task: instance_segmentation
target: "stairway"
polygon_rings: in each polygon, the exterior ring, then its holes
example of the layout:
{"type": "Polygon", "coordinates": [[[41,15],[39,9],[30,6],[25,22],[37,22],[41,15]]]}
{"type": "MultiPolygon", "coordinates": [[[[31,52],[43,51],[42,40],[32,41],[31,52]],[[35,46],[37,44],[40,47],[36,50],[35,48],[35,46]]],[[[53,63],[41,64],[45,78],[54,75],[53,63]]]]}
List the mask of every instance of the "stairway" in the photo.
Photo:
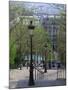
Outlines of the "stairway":
{"type": "Polygon", "coordinates": [[[60,79],[58,80],[35,80],[35,85],[33,86],[28,86],[28,80],[22,80],[15,82],[11,82],[10,87],[10,89],[14,89],[23,88],[28,88],[33,87],[31,88],[36,87],[42,87],[55,86],[62,86],[66,85],[66,80],[64,79],[60,79]]]}

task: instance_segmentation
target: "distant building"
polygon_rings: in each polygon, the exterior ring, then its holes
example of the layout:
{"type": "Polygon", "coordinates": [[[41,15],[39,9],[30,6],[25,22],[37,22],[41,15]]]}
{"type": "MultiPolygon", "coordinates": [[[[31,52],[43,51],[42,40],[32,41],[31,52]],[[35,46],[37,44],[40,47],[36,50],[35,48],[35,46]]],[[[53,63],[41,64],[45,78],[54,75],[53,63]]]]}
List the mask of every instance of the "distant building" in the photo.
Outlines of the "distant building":
{"type": "MultiPolygon", "coordinates": [[[[33,20],[33,23],[35,26],[38,26],[41,23],[45,29],[45,30],[47,30],[49,34],[53,48],[53,49],[55,51],[57,50],[57,31],[60,30],[60,27],[58,23],[58,19],[61,17],[59,15],[48,15],[48,14],[47,15],[43,15],[43,16],[38,15],[36,16],[34,15],[34,16],[20,16],[16,20],[17,23],[20,20],[21,17],[23,22],[22,21],[23,25],[26,25],[26,26],[29,25],[30,20],[33,20]]],[[[10,22],[10,26],[12,26],[12,24],[14,24],[14,23],[11,24],[10,22]]],[[[14,25],[13,26],[14,26],[14,25]]]]}
{"type": "Polygon", "coordinates": [[[42,24],[44,27],[48,32],[52,43],[53,49],[55,52],[57,49],[57,32],[60,28],[59,24],[58,23],[58,19],[61,17],[58,15],[46,15],[42,20],[42,24]]]}

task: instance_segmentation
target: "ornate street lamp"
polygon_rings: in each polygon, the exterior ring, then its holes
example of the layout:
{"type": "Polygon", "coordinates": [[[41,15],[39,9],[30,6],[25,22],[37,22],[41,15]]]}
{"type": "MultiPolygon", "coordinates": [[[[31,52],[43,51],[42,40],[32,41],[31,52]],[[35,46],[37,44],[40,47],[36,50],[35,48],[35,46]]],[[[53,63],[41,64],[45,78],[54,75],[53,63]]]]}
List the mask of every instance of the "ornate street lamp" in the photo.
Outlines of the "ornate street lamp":
{"type": "Polygon", "coordinates": [[[32,52],[32,41],[33,31],[35,27],[35,26],[32,25],[32,21],[30,21],[30,23],[28,27],[30,36],[31,49],[31,57],[30,64],[30,68],[29,81],[29,86],[30,86],[34,85],[34,81],[33,74],[33,65],[32,52]]]}
{"type": "Polygon", "coordinates": [[[47,45],[44,46],[45,50],[45,56],[44,67],[44,71],[46,74],[47,70],[47,45]]]}

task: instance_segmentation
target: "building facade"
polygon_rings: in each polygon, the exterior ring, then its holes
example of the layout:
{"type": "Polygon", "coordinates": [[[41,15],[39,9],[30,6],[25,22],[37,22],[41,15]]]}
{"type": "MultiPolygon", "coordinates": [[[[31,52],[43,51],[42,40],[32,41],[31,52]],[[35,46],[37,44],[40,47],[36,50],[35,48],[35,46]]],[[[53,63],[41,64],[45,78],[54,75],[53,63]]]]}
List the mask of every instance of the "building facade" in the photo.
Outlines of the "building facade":
{"type": "Polygon", "coordinates": [[[53,15],[48,15],[42,19],[42,24],[45,29],[45,31],[46,29],[50,37],[52,46],[54,51],[57,51],[57,31],[60,30],[60,25],[58,24],[58,20],[60,17],[61,16],[53,15]]]}

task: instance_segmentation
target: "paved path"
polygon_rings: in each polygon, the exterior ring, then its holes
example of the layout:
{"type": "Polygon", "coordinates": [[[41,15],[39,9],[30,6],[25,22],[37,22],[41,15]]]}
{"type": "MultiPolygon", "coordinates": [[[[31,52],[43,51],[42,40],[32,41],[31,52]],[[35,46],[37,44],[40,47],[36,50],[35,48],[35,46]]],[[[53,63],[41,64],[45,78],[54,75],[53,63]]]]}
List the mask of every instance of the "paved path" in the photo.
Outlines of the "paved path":
{"type": "MultiPolygon", "coordinates": [[[[36,70],[36,73],[38,77],[36,77],[37,79],[35,81],[35,86],[33,87],[38,86],[52,86],[61,85],[65,85],[65,79],[61,79],[61,78],[65,78],[65,75],[63,70],[59,70],[59,71],[58,75],[60,79],[58,81],[57,78],[57,70],[48,70],[47,73],[45,73],[41,75],[38,71],[38,74],[36,70]]],[[[10,70],[10,80],[9,85],[10,83],[10,88],[19,88],[24,87],[22,88],[26,87],[30,87],[28,86],[29,74],[29,67],[28,69],[25,67],[23,67],[22,70],[16,69],[10,70]]],[[[34,71],[34,80],[35,78],[35,69],[34,71]]],[[[43,71],[43,70],[42,69],[42,71],[43,71]]]]}
{"type": "MultiPolygon", "coordinates": [[[[13,81],[26,80],[30,79],[29,78],[29,69],[28,69],[25,67],[23,67],[22,70],[16,69],[10,70],[10,80],[13,81]]],[[[38,73],[36,69],[36,72],[34,68],[34,79],[35,77],[35,73],[37,77],[37,79],[53,80],[56,80],[57,78],[57,70],[56,69],[48,70],[47,69],[47,73],[41,74],[39,71],[38,73]]],[[[58,70],[58,77],[61,78],[65,78],[65,70],[61,69],[62,70],[58,70]]],[[[43,72],[43,69],[42,70],[43,72]]]]}
{"type": "Polygon", "coordinates": [[[15,81],[24,80],[29,78],[29,69],[28,69],[25,67],[23,67],[22,70],[16,69],[10,70],[10,79],[11,81],[15,81]]]}

